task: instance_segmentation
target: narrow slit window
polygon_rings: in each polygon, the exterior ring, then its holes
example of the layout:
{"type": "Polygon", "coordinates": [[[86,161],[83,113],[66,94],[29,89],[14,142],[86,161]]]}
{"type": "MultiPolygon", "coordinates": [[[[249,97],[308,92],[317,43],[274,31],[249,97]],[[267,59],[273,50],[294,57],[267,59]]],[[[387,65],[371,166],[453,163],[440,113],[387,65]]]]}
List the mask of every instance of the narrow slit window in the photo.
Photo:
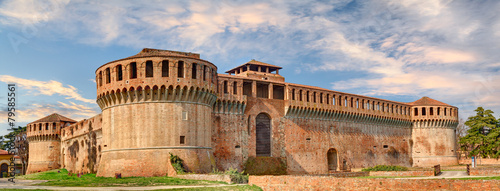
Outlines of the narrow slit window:
{"type": "Polygon", "coordinates": [[[237,95],[237,88],[238,90],[237,86],[237,82],[233,82],[233,94],[236,95],[237,95]]]}
{"type": "Polygon", "coordinates": [[[227,94],[228,92],[228,83],[229,82],[225,81],[223,83],[223,92],[227,94]]]}
{"type": "Polygon", "coordinates": [[[203,80],[206,81],[207,79],[206,73],[207,71],[207,66],[205,65],[203,65],[203,80]]]}

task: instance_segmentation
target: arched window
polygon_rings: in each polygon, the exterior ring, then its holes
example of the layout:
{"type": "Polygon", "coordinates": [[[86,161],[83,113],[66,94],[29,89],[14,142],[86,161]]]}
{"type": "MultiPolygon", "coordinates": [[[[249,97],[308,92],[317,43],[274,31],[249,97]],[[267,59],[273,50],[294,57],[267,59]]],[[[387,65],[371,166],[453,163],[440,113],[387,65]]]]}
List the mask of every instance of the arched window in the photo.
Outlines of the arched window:
{"type": "Polygon", "coordinates": [[[178,78],[183,78],[184,76],[184,62],[182,61],[178,61],[178,66],[177,69],[178,67],[177,75],[178,73],[178,78]]]}
{"type": "Polygon", "coordinates": [[[256,155],[259,156],[271,156],[271,121],[270,117],[266,114],[264,113],[260,113],[260,114],[256,116],[256,155]]]}
{"type": "Polygon", "coordinates": [[[439,117],[440,113],[441,108],[439,106],[437,109],[437,114],[439,117]]]}
{"type": "Polygon", "coordinates": [[[145,76],[146,77],[153,77],[154,73],[153,69],[153,65],[152,61],[146,61],[145,76]]]}
{"type": "Polygon", "coordinates": [[[134,79],[137,78],[137,66],[136,62],[132,62],[130,65],[130,79],[134,79]]]}
{"type": "Polygon", "coordinates": [[[110,77],[110,68],[106,68],[106,84],[110,83],[111,80],[110,79],[111,75],[110,77]]]}
{"type": "Polygon", "coordinates": [[[303,101],[303,99],[302,90],[299,90],[299,101],[303,101]]]}
{"type": "Polygon", "coordinates": [[[169,75],[169,61],[167,60],[163,60],[162,63],[162,77],[168,77],[169,75]]]}
{"type": "Polygon", "coordinates": [[[319,102],[319,103],[323,103],[323,93],[320,93],[319,102]]]}
{"type": "Polygon", "coordinates": [[[448,115],[447,114],[447,108],[444,108],[444,116],[448,115]]]}
{"type": "Polygon", "coordinates": [[[196,79],[197,77],[196,78],[197,74],[197,65],[198,64],[194,63],[192,65],[192,79],[196,79]]]}
{"type": "Polygon", "coordinates": [[[332,97],[332,105],[336,105],[336,97],[334,94],[332,97]]]}
{"type": "Polygon", "coordinates": [[[418,108],[414,108],[414,116],[418,116],[418,108]]]}
{"type": "Polygon", "coordinates": [[[291,98],[293,100],[295,100],[295,89],[292,89],[292,93],[291,98]]]}
{"type": "Polygon", "coordinates": [[[430,107],[430,114],[431,116],[434,115],[433,107],[430,107]]]}
{"type": "Polygon", "coordinates": [[[313,98],[313,102],[316,103],[316,92],[313,92],[313,96],[312,94],[313,98]]]}
{"type": "Polygon", "coordinates": [[[116,69],[117,69],[116,71],[116,75],[117,81],[119,81],[123,80],[123,76],[122,65],[118,65],[116,69]]]}
{"type": "Polygon", "coordinates": [[[99,83],[98,81],[100,87],[101,85],[102,87],[102,71],[99,71],[98,79],[99,83]]]}
{"type": "Polygon", "coordinates": [[[306,101],[309,102],[310,101],[309,97],[310,99],[309,91],[306,91],[306,101]]]}
{"type": "Polygon", "coordinates": [[[344,97],[344,106],[347,107],[348,107],[348,101],[347,97],[344,97]]]}
{"type": "Polygon", "coordinates": [[[342,106],[342,96],[339,96],[339,100],[338,105],[341,106],[342,106]]]}
{"type": "Polygon", "coordinates": [[[422,107],[422,116],[425,116],[426,114],[426,108],[424,107],[422,107]]]}
{"type": "Polygon", "coordinates": [[[237,82],[233,82],[233,94],[236,95],[237,95],[237,91],[238,87],[237,86],[237,82]]]}
{"type": "Polygon", "coordinates": [[[328,93],[326,96],[326,104],[330,104],[329,101],[330,103],[329,99],[330,101],[330,97],[328,93]]]}
{"type": "Polygon", "coordinates": [[[229,82],[225,81],[223,83],[223,92],[227,94],[228,92],[228,83],[229,82]]]}

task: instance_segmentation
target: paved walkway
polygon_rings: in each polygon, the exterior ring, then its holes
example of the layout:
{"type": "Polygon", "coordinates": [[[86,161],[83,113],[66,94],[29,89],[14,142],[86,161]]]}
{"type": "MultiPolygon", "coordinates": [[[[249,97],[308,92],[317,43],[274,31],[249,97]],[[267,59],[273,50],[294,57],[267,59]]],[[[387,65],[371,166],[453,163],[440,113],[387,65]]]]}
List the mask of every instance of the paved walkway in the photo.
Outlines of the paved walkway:
{"type": "Polygon", "coordinates": [[[3,177],[0,181],[0,188],[7,189],[7,188],[12,189],[35,189],[58,190],[81,190],[104,191],[127,190],[154,190],[165,189],[188,188],[192,188],[215,187],[230,186],[247,185],[245,184],[226,184],[208,185],[192,186],[194,185],[182,186],[158,186],[136,187],[70,187],[48,186],[32,186],[30,185],[45,182],[44,180],[16,180],[16,183],[7,182],[9,181],[3,177]]]}
{"type": "Polygon", "coordinates": [[[489,177],[487,176],[469,176],[466,171],[441,171],[441,174],[437,176],[421,177],[417,177],[399,178],[396,179],[442,179],[460,178],[464,178],[483,177],[489,177]]]}

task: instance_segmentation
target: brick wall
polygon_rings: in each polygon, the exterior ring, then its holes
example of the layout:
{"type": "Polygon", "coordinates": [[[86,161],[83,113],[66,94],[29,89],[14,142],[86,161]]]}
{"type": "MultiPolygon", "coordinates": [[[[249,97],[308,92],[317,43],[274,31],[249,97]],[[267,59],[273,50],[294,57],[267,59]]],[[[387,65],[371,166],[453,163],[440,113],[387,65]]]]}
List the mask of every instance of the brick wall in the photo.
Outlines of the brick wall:
{"type": "Polygon", "coordinates": [[[499,176],[500,174],[500,168],[471,168],[470,171],[470,175],[473,176],[499,176]]]}
{"type": "Polygon", "coordinates": [[[264,190],[500,190],[500,180],[463,180],[441,179],[370,179],[348,178],[341,178],[325,176],[249,176],[249,185],[256,185],[260,187],[264,190]]]}

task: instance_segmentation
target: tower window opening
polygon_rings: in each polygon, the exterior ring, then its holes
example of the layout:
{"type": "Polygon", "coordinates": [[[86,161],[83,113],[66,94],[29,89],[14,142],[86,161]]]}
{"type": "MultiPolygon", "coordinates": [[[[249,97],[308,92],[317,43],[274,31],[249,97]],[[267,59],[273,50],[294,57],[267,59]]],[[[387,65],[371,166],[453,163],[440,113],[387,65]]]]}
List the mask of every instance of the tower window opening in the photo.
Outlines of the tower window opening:
{"type": "Polygon", "coordinates": [[[185,144],[185,136],[180,136],[180,144],[185,144]]]}
{"type": "Polygon", "coordinates": [[[111,76],[110,75],[110,68],[106,68],[106,84],[110,83],[111,79],[110,81],[111,77],[110,79],[111,76]]]}
{"type": "Polygon", "coordinates": [[[426,114],[426,108],[424,106],[422,109],[422,116],[425,116],[426,114]]]}
{"type": "Polygon", "coordinates": [[[237,95],[237,88],[238,90],[237,82],[233,82],[233,94],[236,95],[237,95]]]}
{"type": "Polygon", "coordinates": [[[228,83],[229,82],[225,81],[223,83],[223,92],[227,94],[228,92],[228,83]]]}
{"type": "Polygon", "coordinates": [[[299,90],[299,101],[303,101],[303,99],[302,90],[299,90]]]}
{"type": "Polygon", "coordinates": [[[153,65],[152,61],[146,61],[145,75],[147,75],[144,77],[153,77],[154,73],[153,75],[154,72],[153,71],[153,65]]]}
{"type": "Polygon", "coordinates": [[[319,102],[319,103],[323,103],[323,93],[320,93],[319,102]]]}
{"type": "Polygon", "coordinates": [[[447,108],[444,108],[444,116],[448,115],[447,114],[447,108]]]}
{"type": "Polygon", "coordinates": [[[118,65],[117,68],[117,81],[119,81],[123,80],[123,74],[122,65],[118,65]]]}
{"type": "Polygon", "coordinates": [[[178,61],[178,68],[177,75],[178,73],[178,78],[183,78],[184,76],[184,62],[182,61],[178,61]]]}
{"type": "Polygon", "coordinates": [[[295,89],[292,89],[292,93],[291,98],[293,100],[295,100],[295,89]]]}
{"type": "Polygon", "coordinates": [[[306,101],[309,102],[310,100],[310,98],[309,91],[306,91],[306,101]]]}
{"type": "Polygon", "coordinates": [[[169,75],[169,61],[167,60],[163,60],[162,63],[162,77],[168,77],[169,75]]]}
{"type": "Polygon", "coordinates": [[[100,71],[99,74],[98,78],[99,82],[99,86],[102,86],[102,71],[100,71]]]}
{"type": "Polygon", "coordinates": [[[430,109],[430,112],[429,112],[431,116],[435,114],[434,113],[432,106],[430,109]]]}
{"type": "Polygon", "coordinates": [[[203,80],[205,81],[208,79],[206,78],[207,66],[205,65],[203,65],[203,74],[202,72],[203,76],[203,80]]]}
{"type": "Polygon", "coordinates": [[[329,94],[327,94],[326,97],[326,103],[327,105],[330,104],[330,100],[329,102],[330,98],[329,94]]]}
{"type": "Polygon", "coordinates": [[[196,79],[197,77],[196,78],[197,74],[197,65],[198,64],[194,63],[192,65],[192,79],[196,79]]]}
{"type": "Polygon", "coordinates": [[[316,92],[313,92],[313,102],[316,103],[316,92]]]}
{"type": "Polygon", "coordinates": [[[441,107],[440,109],[438,106],[437,110],[437,114],[439,117],[440,113],[441,107]]]}
{"type": "Polygon", "coordinates": [[[136,62],[132,62],[130,65],[130,79],[134,79],[137,78],[137,66],[136,62]]]}
{"type": "Polygon", "coordinates": [[[414,115],[417,116],[418,116],[418,108],[414,108],[414,115]]]}

